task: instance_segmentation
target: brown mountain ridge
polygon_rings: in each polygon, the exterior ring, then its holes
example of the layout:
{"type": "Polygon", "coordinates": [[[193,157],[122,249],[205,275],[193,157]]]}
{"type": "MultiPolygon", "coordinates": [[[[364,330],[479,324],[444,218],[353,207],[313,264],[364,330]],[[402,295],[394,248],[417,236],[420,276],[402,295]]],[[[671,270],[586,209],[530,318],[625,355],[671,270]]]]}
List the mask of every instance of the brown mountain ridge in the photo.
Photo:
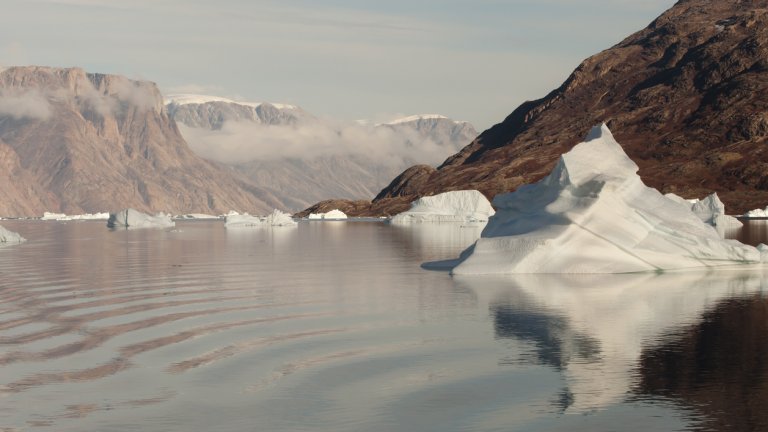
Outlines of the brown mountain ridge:
{"type": "Polygon", "coordinates": [[[478,189],[490,198],[540,179],[549,172],[560,155],[582,140],[592,125],[606,122],[629,156],[639,165],[641,178],[650,186],[688,198],[701,197],[716,190],[730,212],[735,214],[768,205],[768,0],[681,0],[645,28],[611,48],[585,60],[562,85],[541,99],[522,104],[502,122],[485,131],[475,140],[435,170],[422,166],[409,168],[380,193],[370,205],[333,201],[320,203],[307,211],[321,211],[328,207],[337,207],[352,214],[391,214],[406,209],[409,202],[421,196],[462,189],[478,189]]]}
{"type": "Polygon", "coordinates": [[[30,66],[6,68],[0,71],[0,216],[40,216],[45,210],[72,214],[108,211],[128,207],[144,211],[193,212],[220,214],[232,209],[263,213],[283,204],[268,191],[253,185],[232,171],[205,160],[193,153],[166,112],[160,92],[154,83],[130,80],[120,76],[87,73],[78,67],[68,69],[30,66]]]}

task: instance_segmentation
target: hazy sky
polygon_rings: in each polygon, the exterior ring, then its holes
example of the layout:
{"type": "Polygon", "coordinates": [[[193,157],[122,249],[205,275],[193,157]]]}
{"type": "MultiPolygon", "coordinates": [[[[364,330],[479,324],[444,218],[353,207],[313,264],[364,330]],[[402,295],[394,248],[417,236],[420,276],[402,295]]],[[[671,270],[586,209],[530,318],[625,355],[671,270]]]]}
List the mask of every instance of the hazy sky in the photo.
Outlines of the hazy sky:
{"type": "Polygon", "coordinates": [[[472,122],[480,131],[504,119],[520,102],[541,97],[560,84],[584,58],[611,46],[648,23],[675,2],[669,0],[281,0],[0,0],[4,7],[0,20],[0,65],[80,66],[91,72],[116,73],[157,82],[164,93],[202,93],[253,101],[294,103],[317,115],[349,120],[362,119],[385,120],[397,114],[437,113],[472,122]]]}

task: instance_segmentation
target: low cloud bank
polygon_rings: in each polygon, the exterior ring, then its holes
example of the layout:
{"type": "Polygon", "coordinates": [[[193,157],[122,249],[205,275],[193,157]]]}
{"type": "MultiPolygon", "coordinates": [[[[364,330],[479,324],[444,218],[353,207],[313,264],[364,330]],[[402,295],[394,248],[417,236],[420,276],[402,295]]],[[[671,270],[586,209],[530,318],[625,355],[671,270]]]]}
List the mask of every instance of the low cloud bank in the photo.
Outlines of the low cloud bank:
{"type": "Polygon", "coordinates": [[[219,131],[179,125],[180,130],[192,149],[202,157],[229,164],[233,164],[257,160],[275,160],[288,158],[311,159],[324,156],[353,155],[364,156],[378,161],[383,165],[400,165],[406,160],[436,165],[468,143],[438,143],[423,136],[415,130],[373,126],[355,123],[344,124],[314,120],[295,125],[266,125],[247,122],[227,121],[219,131]]]}
{"type": "Polygon", "coordinates": [[[47,97],[41,92],[37,90],[32,90],[26,91],[14,89],[0,89],[0,116],[10,116],[17,120],[24,119],[47,120],[51,115],[51,107],[47,97]]]}

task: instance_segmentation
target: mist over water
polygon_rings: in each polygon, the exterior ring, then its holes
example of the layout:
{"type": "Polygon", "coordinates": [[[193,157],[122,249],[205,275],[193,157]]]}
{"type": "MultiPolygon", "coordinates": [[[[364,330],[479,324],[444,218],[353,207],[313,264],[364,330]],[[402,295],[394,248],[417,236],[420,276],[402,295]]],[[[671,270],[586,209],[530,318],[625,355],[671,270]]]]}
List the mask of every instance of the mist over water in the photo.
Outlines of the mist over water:
{"type": "Polygon", "coordinates": [[[67,431],[241,431],[245,430],[298,431],[693,430],[760,430],[768,418],[768,371],[761,359],[768,346],[766,283],[762,271],[731,270],[661,275],[461,277],[420,269],[421,262],[452,258],[479,236],[481,228],[452,225],[401,227],[375,222],[303,222],[293,228],[226,230],[220,222],[180,222],[171,230],[110,231],[100,222],[3,221],[3,225],[30,241],[0,250],[0,430],[67,431]]]}

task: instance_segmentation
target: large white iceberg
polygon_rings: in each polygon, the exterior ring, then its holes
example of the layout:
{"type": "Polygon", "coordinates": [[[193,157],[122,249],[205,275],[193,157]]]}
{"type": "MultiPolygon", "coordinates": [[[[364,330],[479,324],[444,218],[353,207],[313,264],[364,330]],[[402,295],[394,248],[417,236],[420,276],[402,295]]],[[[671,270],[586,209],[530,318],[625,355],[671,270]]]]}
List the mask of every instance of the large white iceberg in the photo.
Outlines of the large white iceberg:
{"type": "Polygon", "coordinates": [[[246,214],[237,214],[233,212],[226,216],[225,226],[228,228],[253,227],[293,226],[297,225],[290,215],[281,211],[276,209],[270,215],[263,217],[246,214]]]}
{"type": "Polygon", "coordinates": [[[422,197],[412,203],[409,210],[398,214],[391,219],[392,224],[406,224],[426,222],[485,222],[495,213],[491,204],[483,194],[476,190],[460,190],[447,192],[432,196],[422,197]]]}
{"type": "Polygon", "coordinates": [[[163,213],[159,213],[154,216],[143,213],[131,208],[127,208],[110,214],[107,224],[108,228],[159,228],[174,227],[175,225],[170,216],[163,213]]]}
{"type": "Polygon", "coordinates": [[[606,126],[602,125],[592,129],[585,141],[563,155],[550,175],[535,184],[523,186],[514,192],[497,196],[493,202],[498,212],[489,221],[479,240],[464,252],[452,272],[456,274],[568,273],[623,273],[761,263],[761,253],[757,248],[732,240],[723,240],[711,225],[706,224],[690,210],[652,188],[645,186],[637,173],[638,167],[625,153],[606,126]]]}
{"type": "Polygon", "coordinates": [[[5,245],[23,242],[27,240],[17,233],[8,230],[2,226],[0,226],[0,246],[5,245]]]}

